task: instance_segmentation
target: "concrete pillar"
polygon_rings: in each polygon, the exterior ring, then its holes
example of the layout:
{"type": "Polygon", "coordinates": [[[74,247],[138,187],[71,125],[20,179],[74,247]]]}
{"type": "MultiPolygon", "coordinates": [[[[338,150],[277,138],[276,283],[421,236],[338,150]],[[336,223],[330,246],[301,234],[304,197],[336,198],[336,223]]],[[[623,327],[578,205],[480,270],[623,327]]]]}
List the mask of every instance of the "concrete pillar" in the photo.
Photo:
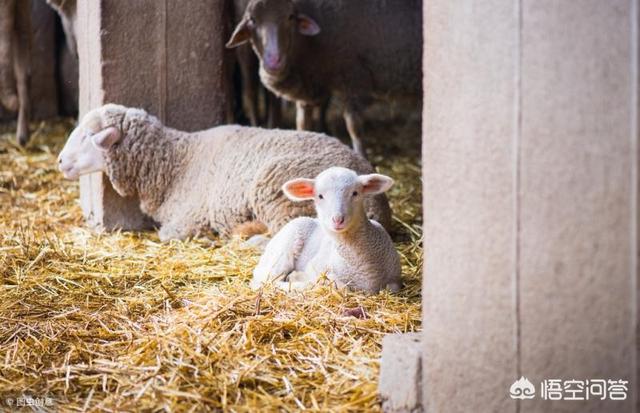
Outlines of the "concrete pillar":
{"type": "Polygon", "coordinates": [[[522,412],[558,411],[563,412],[640,412],[639,352],[638,193],[639,146],[638,141],[638,0],[586,0],[564,1],[546,0],[424,1],[424,113],[423,124],[424,234],[425,254],[421,383],[406,383],[422,388],[422,408],[430,413],[479,411],[522,412]],[[611,379],[628,381],[627,400],[544,401],[540,385],[544,379],[577,380],[611,379]],[[536,387],[534,399],[514,400],[509,395],[511,383],[523,375],[536,387]]]}
{"type": "MultiPolygon", "coordinates": [[[[78,2],[78,52],[80,64],[80,117],[92,108],[110,102],[144,108],[160,118],[168,126],[192,132],[226,122],[229,111],[230,87],[229,73],[224,45],[230,23],[228,2],[217,0],[191,0],[178,2],[167,0],[140,0],[132,1],[110,0],[87,0],[78,2]]],[[[81,179],[81,201],[85,215],[90,225],[107,230],[116,228],[133,229],[145,227],[148,223],[137,207],[137,200],[120,198],[112,189],[107,179],[99,173],[81,179]]]]}

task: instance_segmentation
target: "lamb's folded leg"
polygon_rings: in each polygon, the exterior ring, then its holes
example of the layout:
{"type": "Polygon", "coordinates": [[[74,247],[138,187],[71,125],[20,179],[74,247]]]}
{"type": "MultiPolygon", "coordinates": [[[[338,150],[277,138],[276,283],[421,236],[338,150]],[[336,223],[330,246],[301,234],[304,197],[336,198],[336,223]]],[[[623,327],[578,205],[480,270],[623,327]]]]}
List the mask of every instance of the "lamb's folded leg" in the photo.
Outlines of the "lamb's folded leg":
{"type": "Polygon", "coordinates": [[[303,290],[309,288],[313,283],[309,281],[280,281],[276,283],[275,282],[275,286],[280,289],[286,291],[298,291],[303,290]]]}
{"type": "Polygon", "coordinates": [[[301,234],[300,227],[302,223],[298,220],[294,220],[282,228],[267,245],[263,254],[253,272],[253,278],[251,282],[251,288],[258,289],[264,284],[276,280],[276,284],[290,273],[296,269],[296,262],[304,246],[305,241],[301,234]]]}

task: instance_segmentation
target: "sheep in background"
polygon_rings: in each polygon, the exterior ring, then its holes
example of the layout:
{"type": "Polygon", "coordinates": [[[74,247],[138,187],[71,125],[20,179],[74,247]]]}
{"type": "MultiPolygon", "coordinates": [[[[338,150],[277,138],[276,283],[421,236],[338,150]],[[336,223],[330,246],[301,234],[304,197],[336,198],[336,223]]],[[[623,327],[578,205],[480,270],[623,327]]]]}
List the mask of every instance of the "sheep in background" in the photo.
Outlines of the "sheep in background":
{"type": "MultiPolygon", "coordinates": [[[[106,173],[116,191],[123,196],[138,195],[141,210],[160,224],[159,236],[162,240],[181,239],[194,235],[203,228],[210,228],[226,237],[238,226],[254,221],[263,223],[273,234],[293,218],[313,214],[313,207],[291,203],[280,190],[283,183],[294,177],[303,175],[312,176],[333,165],[348,167],[362,173],[370,173],[374,170],[367,161],[334,138],[315,133],[279,130],[269,130],[233,125],[216,127],[203,131],[188,133],[166,127],[156,118],[143,110],[109,104],[88,113],[70,136],[59,157],[59,167],[67,179],[77,179],[80,175],[101,171],[106,173]]],[[[367,201],[366,211],[385,225],[390,225],[390,209],[385,195],[379,195],[367,201]]]]}
{"type": "Polygon", "coordinates": [[[349,169],[332,167],[319,174],[315,180],[300,178],[285,182],[283,192],[293,201],[314,200],[318,218],[299,217],[289,222],[268,244],[253,274],[252,288],[256,289],[272,280],[281,288],[303,289],[313,284],[322,273],[326,273],[328,279],[334,281],[338,286],[375,293],[387,287],[394,292],[399,290],[401,285],[400,277],[401,271],[399,256],[389,235],[380,224],[367,218],[364,208],[364,199],[369,196],[382,194],[392,186],[393,180],[387,176],[376,174],[360,175],[349,169]],[[284,276],[287,280],[281,281],[284,276]]]}
{"type": "Polygon", "coordinates": [[[29,92],[29,80],[31,68],[31,0],[0,0],[0,103],[11,112],[18,111],[18,115],[16,136],[19,144],[26,145],[29,138],[29,122],[31,113],[31,104],[29,92]]]}
{"type": "MultiPolygon", "coordinates": [[[[240,71],[242,86],[241,91],[242,105],[251,126],[259,126],[261,123],[259,107],[259,99],[263,94],[266,115],[263,123],[269,128],[275,128],[280,126],[282,114],[281,103],[279,98],[262,86],[259,77],[259,61],[248,45],[236,49],[235,55],[240,71]]],[[[234,0],[234,10],[235,24],[239,23],[250,0],[234,0]]]]}
{"type": "Polygon", "coordinates": [[[61,20],[67,45],[72,55],[77,59],[78,56],[77,51],[76,29],[77,23],[77,9],[76,0],[46,0],[47,4],[57,12],[61,20]]]}
{"type": "Polygon", "coordinates": [[[266,87],[285,99],[297,102],[297,129],[311,129],[313,109],[333,96],[339,97],[345,104],[343,115],[355,150],[364,156],[362,109],[370,99],[410,98],[419,102],[421,94],[422,30],[422,0],[371,0],[366,2],[350,0],[251,0],[226,47],[236,47],[250,41],[261,62],[260,77],[266,87]]]}

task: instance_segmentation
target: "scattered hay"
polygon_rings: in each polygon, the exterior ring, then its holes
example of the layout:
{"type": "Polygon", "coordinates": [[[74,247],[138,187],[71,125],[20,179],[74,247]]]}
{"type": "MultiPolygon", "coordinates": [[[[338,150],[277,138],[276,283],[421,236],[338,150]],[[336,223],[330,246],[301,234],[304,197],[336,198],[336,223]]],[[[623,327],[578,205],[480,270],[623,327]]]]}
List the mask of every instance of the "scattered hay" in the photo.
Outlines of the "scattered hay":
{"type": "Polygon", "coordinates": [[[390,194],[396,217],[395,240],[402,257],[405,288],[397,295],[387,293],[371,296],[321,286],[306,292],[288,294],[270,289],[256,294],[247,285],[259,254],[235,241],[226,244],[204,239],[185,242],[160,243],[155,233],[118,233],[95,235],[84,228],[78,201],[78,183],[63,181],[54,162],[71,123],[40,124],[28,151],[15,146],[11,132],[0,135],[0,364],[0,411],[20,397],[50,398],[42,409],[53,411],[198,411],[219,410],[232,411],[295,410],[368,411],[380,409],[376,393],[381,339],[385,333],[414,331],[420,327],[421,221],[421,189],[417,153],[376,158],[382,172],[392,175],[398,183],[390,194]]]}

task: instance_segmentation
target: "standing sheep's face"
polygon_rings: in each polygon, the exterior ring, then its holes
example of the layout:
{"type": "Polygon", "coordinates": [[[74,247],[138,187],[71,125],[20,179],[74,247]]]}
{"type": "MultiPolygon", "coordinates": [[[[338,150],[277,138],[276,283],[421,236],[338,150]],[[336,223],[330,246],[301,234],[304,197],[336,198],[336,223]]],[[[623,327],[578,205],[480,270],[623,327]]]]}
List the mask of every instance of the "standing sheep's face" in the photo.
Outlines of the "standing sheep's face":
{"type": "Polygon", "coordinates": [[[320,32],[320,28],[316,22],[308,16],[298,13],[290,0],[253,0],[248,5],[242,20],[238,25],[227,44],[227,48],[233,48],[250,41],[261,62],[262,69],[270,76],[275,78],[284,77],[287,73],[290,55],[295,36],[301,35],[308,36],[315,36],[320,32]]]}
{"type": "Polygon", "coordinates": [[[347,231],[359,223],[362,219],[366,219],[363,202],[365,197],[380,194],[388,190],[393,184],[393,180],[388,176],[377,174],[362,175],[358,176],[354,171],[345,168],[333,167],[322,172],[315,180],[302,178],[289,181],[282,187],[284,192],[292,201],[314,200],[319,221],[324,228],[329,231],[339,233],[347,231]]]}
{"type": "Polygon", "coordinates": [[[80,126],[73,131],[58,158],[59,169],[67,179],[77,179],[82,175],[96,172],[105,171],[106,166],[105,159],[105,152],[120,139],[120,133],[115,127],[110,127],[93,134],[88,127],[80,126]]]}

